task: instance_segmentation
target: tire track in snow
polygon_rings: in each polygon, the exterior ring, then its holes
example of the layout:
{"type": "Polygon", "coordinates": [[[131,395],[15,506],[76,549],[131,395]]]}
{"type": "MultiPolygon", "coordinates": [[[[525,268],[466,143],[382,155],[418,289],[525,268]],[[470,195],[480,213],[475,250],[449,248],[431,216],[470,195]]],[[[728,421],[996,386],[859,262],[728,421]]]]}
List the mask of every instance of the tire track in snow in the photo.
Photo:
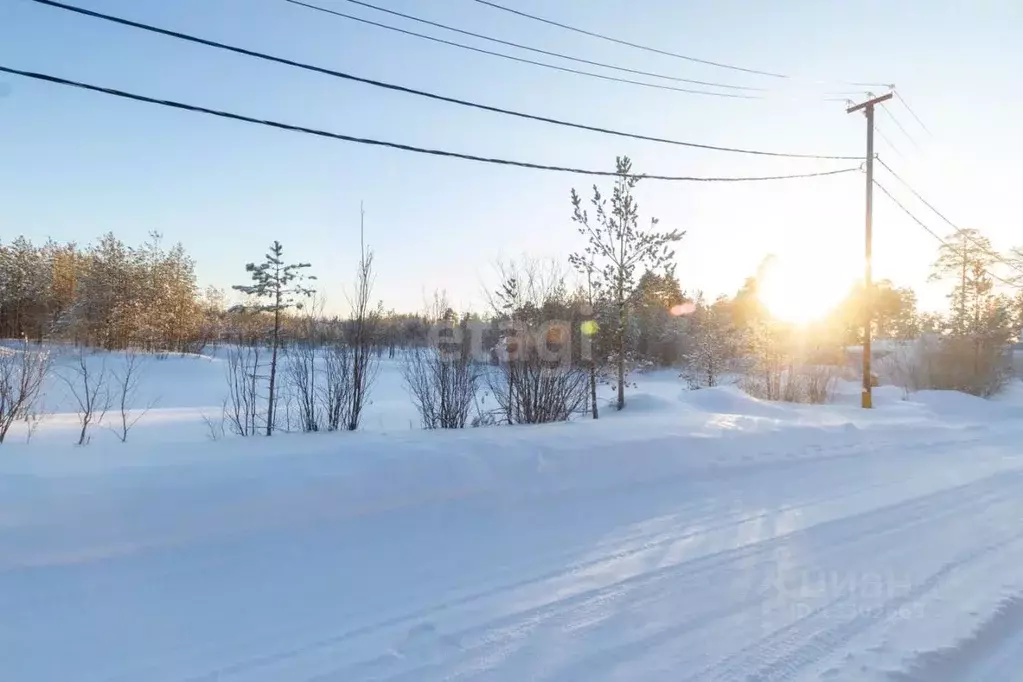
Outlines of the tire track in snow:
{"type": "MultiPolygon", "coordinates": [[[[304,626],[268,629],[262,644],[279,644],[278,635],[312,635],[305,645],[260,657],[247,658],[241,667],[229,666],[224,674],[239,674],[325,650],[351,639],[431,618],[439,614],[457,612],[465,606],[492,598],[499,599],[510,592],[559,579],[571,580],[573,575],[614,562],[620,561],[692,538],[755,522],[781,512],[803,509],[842,497],[831,494],[798,504],[772,509],[764,513],[734,518],[701,530],[665,538],[655,534],[638,546],[615,551],[610,547],[608,553],[598,558],[539,575],[484,590],[326,638],[321,637],[325,630],[323,621],[310,621],[304,626]]],[[[922,442],[909,446],[895,442],[874,442],[845,444],[826,450],[828,457],[798,457],[792,460],[773,460],[766,462],[755,462],[739,473],[749,474],[753,468],[776,469],[790,462],[804,466],[822,464],[840,458],[866,458],[870,456],[902,455],[907,451],[929,450],[937,446],[969,447],[970,439],[945,439],[940,441],[922,442]],[[900,453],[884,452],[886,447],[899,447],[900,453]],[[850,453],[835,456],[835,452],[850,453]],[[871,449],[864,453],[863,448],[871,449]]],[[[170,570],[164,572],[169,575],[210,571],[230,564],[227,552],[200,556],[198,561],[189,561],[180,571],[170,570]]],[[[707,469],[703,474],[712,477],[740,467],[724,467],[720,469],[707,469]]],[[[846,493],[851,496],[887,484],[871,484],[846,493]]],[[[204,649],[208,652],[226,651],[221,642],[204,649]]],[[[611,590],[602,595],[594,595],[594,599],[613,598],[617,592],[611,590]]],[[[196,653],[191,647],[186,655],[185,651],[177,652],[184,656],[190,656],[196,653]]],[[[678,480],[686,480],[693,472],[678,475],[678,480]]],[[[113,591],[117,586],[111,582],[102,586],[113,591]]],[[[249,639],[242,634],[238,643],[245,643],[249,639]]],[[[635,481],[628,481],[622,487],[635,485],[635,481]]],[[[641,496],[643,487],[637,487],[636,494],[641,496]]],[[[158,664],[154,663],[154,672],[159,670],[158,664]]],[[[583,599],[580,604],[593,604],[583,599]]],[[[145,674],[133,679],[146,679],[145,674]]],[[[641,538],[630,538],[631,543],[641,538]]],[[[265,646],[258,650],[267,651],[265,646]]],[[[178,657],[171,652],[171,658],[178,657]]],[[[154,577],[159,580],[159,572],[154,577]]]]}
{"type": "MultiPolygon", "coordinates": [[[[480,600],[501,595],[507,592],[599,566],[610,561],[620,560],[661,547],[733,527],[766,519],[776,514],[807,509],[814,506],[857,495],[894,483],[883,482],[860,486],[842,493],[821,495],[798,504],[786,505],[753,515],[745,515],[704,527],[696,531],[664,538],[662,533],[650,534],[658,539],[583,562],[526,579],[512,582],[467,595],[439,604],[315,641],[288,651],[258,657],[259,661],[247,660],[241,665],[229,665],[217,670],[217,674],[230,674],[276,661],[282,658],[297,656],[315,649],[339,644],[351,638],[367,635],[375,631],[417,621],[480,600]]],[[[161,663],[102,678],[106,682],[137,679],[137,675],[151,674],[165,666],[170,658],[182,658],[216,652],[223,644],[213,645],[163,657],[161,663]]],[[[250,646],[261,642],[265,646],[297,633],[306,632],[322,633],[322,622],[309,622],[305,628],[282,630],[277,628],[255,641],[249,639],[250,646]]],[[[821,460],[812,462],[801,461],[799,465],[825,463],[821,460]]],[[[698,517],[689,521],[697,526],[703,519],[698,517]]],[[[843,445],[835,449],[844,450],[855,446],[843,445]]],[[[209,674],[193,678],[199,680],[208,678],[209,674]]],[[[659,486],[671,481],[657,480],[659,486]]],[[[931,444],[923,443],[917,447],[926,448],[931,444]]],[[[211,566],[203,564],[202,569],[209,570],[211,566]]],[[[774,462],[775,466],[789,462],[774,462]]],[[[633,542],[640,538],[629,538],[633,542]]]]}
{"type": "Polygon", "coordinates": [[[619,561],[661,547],[768,518],[780,512],[803,510],[821,504],[861,494],[888,483],[874,483],[840,494],[822,495],[800,504],[788,505],[753,515],[746,515],[686,533],[645,543],[640,546],[603,555],[595,559],[575,564],[531,578],[494,587],[434,606],[324,638],[290,649],[267,654],[237,662],[197,676],[187,678],[187,682],[207,682],[228,675],[232,675],[304,655],[319,649],[338,645],[348,640],[372,634],[381,630],[417,623],[429,617],[493,597],[501,597],[509,592],[580,573],[612,562],[619,561]]]}
{"type": "MultiPolygon", "coordinates": [[[[599,653],[579,659],[565,670],[559,670],[553,679],[587,679],[596,671],[605,670],[614,663],[629,659],[634,654],[668,642],[686,633],[706,627],[709,623],[737,615],[760,602],[764,594],[758,593],[740,601],[693,616],[660,631],[622,645],[603,647],[599,653]]],[[[939,514],[921,519],[919,512],[925,505],[903,506],[901,511],[906,514],[906,522],[898,526],[892,523],[891,508],[887,509],[880,518],[870,519],[879,523],[878,529],[866,530],[858,526],[846,529],[845,537],[835,537],[828,547],[829,551],[845,549],[863,542],[866,535],[868,542],[884,548],[888,536],[905,532],[915,527],[960,514],[967,509],[988,504],[992,501],[1004,497],[1005,493],[993,492],[988,495],[976,497],[968,495],[956,505],[946,505],[939,514]]],[[[719,575],[720,570],[728,565],[757,557],[740,551],[725,552],[719,563],[684,571],[684,578],[696,592],[710,579],[706,574],[719,575]]],[[[771,555],[779,542],[787,542],[807,533],[821,531],[833,525],[865,520],[874,513],[843,518],[775,539],[767,540],[755,546],[755,555],[771,555]]],[[[684,585],[683,580],[672,584],[675,592],[684,585]]],[[[929,496],[926,507],[940,499],[929,496]]],[[[655,593],[648,598],[655,600],[664,596],[655,593]]],[[[697,675],[694,680],[709,679],[701,675],[697,675]]],[[[856,547],[857,553],[863,551],[863,547],[856,547]]]]}
{"type": "MultiPolygon", "coordinates": [[[[829,614],[843,603],[855,600],[855,595],[845,595],[822,606],[803,618],[757,643],[753,649],[733,658],[724,668],[710,672],[711,676],[701,675],[692,679],[726,682],[743,679],[753,682],[781,682],[796,679],[796,675],[839,648],[862,631],[933,589],[952,572],[976,561],[997,550],[1002,550],[1023,540],[1023,531],[1019,531],[1007,539],[985,545],[944,565],[926,580],[902,597],[890,600],[877,609],[859,613],[851,620],[828,628],[815,624],[820,621],[829,622],[834,618],[829,614]]],[[[894,550],[905,552],[905,547],[894,550]]]]}
{"type": "MultiPolygon", "coordinates": [[[[707,576],[734,562],[772,553],[780,545],[812,532],[851,524],[845,535],[829,547],[849,546],[863,540],[865,535],[875,541],[913,527],[956,516],[972,508],[981,507],[1008,494],[1000,485],[986,495],[978,495],[979,489],[992,486],[994,475],[977,481],[862,513],[843,517],[760,542],[685,561],[678,564],[633,576],[599,588],[587,590],[537,607],[516,612],[447,634],[450,640],[460,643],[473,636],[480,636],[482,649],[461,648],[461,658],[489,658],[486,647],[506,648],[508,638],[524,637],[545,620],[570,613],[572,609],[598,600],[616,597],[621,591],[646,586],[682,575],[699,585],[706,582],[707,576]],[[898,513],[905,517],[904,525],[893,527],[892,515],[898,513]],[[938,506],[938,512],[925,517],[919,513],[938,506]],[[858,524],[869,521],[868,527],[868,531],[858,524]]],[[[377,680],[417,682],[452,665],[451,660],[441,660],[427,665],[390,672],[376,671],[371,678],[377,680]]],[[[371,671],[357,666],[310,679],[328,681],[365,678],[371,671]]],[[[675,634],[694,629],[703,623],[704,619],[695,619],[677,627],[675,634]]],[[[728,606],[718,617],[735,612],[742,607],[728,606]]],[[[480,673],[480,669],[469,669],[465,674],[466,679],[480,673]]],[[[744,604],[756,603],[756,596],[744,604]]]]}

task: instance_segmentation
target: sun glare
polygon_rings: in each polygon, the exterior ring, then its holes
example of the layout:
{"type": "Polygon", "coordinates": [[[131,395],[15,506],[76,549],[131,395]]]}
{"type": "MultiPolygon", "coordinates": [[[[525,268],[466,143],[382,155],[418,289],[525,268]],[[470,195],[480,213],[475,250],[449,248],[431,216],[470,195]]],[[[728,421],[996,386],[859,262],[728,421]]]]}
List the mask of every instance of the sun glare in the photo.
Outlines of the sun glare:
{"type": "Polygon", "coordinates": [[[788,322],[803,324],[819,320],[827,316],[847,294],[851,283],[849,279],[819,268],[815,269],[794,266],[774,258],[763,270],[758,281],[758,297],[772,315],[788,322]]]}

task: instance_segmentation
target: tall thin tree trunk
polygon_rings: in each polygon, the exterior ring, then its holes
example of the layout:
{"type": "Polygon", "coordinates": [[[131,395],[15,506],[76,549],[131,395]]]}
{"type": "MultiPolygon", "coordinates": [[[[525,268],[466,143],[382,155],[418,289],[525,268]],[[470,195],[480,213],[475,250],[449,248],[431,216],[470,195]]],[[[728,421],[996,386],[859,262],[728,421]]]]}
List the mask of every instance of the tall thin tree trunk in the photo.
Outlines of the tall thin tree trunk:
{"type": "Polygon", "coordinates": [[[967,257],[966,246],[964,242],[963,248],[961,284],[960,315],[960,320],[961,330],[965,335],[966,331],[966,317],[967,295],[966,283],[967,257]]]}
{"type": "Polygon", "coordinates": [[[515,407],[516,403],[514,375],[514,367],[512,358],[509,357],[507,361],[508,363],[508,412],[507,416],[509,424],[515,424],[515,407]]]}
{"type": "MultiPolygon", "coordinates": [[[[625,267],[625,229],[629,216],[623,215],[619,233],[618,276],[617,280],[618,318],[618,363],[617,410],[621,411],[625,405],[624,385],[625,369],[625,347],[626,343],[625,324],[625,316],[626,305],[624,289],[625,267]]],[[[618,180],[626,187],[625,177],[618,180]]]]}
{"type": "Polygon", "coordinates": [[[348,425],[348,430],[353,431],[357,430],[359,417],[361,412],[363,393],[362,389],[363,383],[363,375],[364,355],[362,335],[362,322],[357,322],[356,347],[353,359],[353,384],[352,407],[348,425]]]}
{"type": "Polygon", "coordinates": [[[274,327],[273,332],[271,364],[269,382],[269,400],[267,414],[266,436],[271,436],[273,432],[275,413],[275,380],[277,364],[280,322],[280,288],[278,285],[278,290],[274,315],[274,327]]]}
{"type": "Polygon", "coordinates": [[[590,382],[590,394],[592,409],[592,419],[598,419],[597,390],[596,371],[595,362],[591,363],[589,380],[590,382]]]}
{"type": "Polygon", "coordinates": [[[622,410],[625,405],[624,387],[625,367],[625,303],[623,299],[624,293],[622,284],[620,279],[618,290],[619,303],[618,318],[618,332],[617,385],[617,410],[622,410]]]}

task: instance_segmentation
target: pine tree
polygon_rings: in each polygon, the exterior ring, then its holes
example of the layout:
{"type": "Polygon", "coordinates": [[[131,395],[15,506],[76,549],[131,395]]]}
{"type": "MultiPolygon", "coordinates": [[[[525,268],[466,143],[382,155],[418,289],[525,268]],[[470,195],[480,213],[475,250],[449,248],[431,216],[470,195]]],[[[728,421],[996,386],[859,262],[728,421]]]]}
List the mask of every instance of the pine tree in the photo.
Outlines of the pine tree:
{"type": "Polygon", "coordinates": [[[658,219],[651,218],[651,230],[642,230],[638,228],[639,207],[632,193],[642,176],[632,175],[632,165],[629,157],[617,157],[616,162],[616,182],[612,193],[610,209],[598,188],[594,184],[591,202],[595,212],[595,221],[591,223],[588,213],[582,207],[582,200],[573,188],[571,195],[574,222],[579,225],[579,233],[586,237],[588,243],[582,252],[574,253],[571,258],[576,267],[589,262],[594,274],[614,305],[617,319],[614,332],[613,349],[617,365],[617,410],[625,407],[624,385],[625,380],[627,313],[636,288],[636,273],[638,268],[645,267],[656,270],[670,263],[675,257],[670,245],[680,240],[685,233],[677,230],[666,232],[653,231],[658,219]]]}
{"type": "MultiPolygon", "coordinates": [[[[919,336],[916,295],[912,289],[907,287],[895,287],[890,280],[883,279],[873,283],[872,301],[872,336],[876,339],[888,339],[911,340],[919,336]]],[[[847,344],[858,344],[862,342],[862,337],[865,302],[863,281],[854,284],[846,296],[838,305],[831,316],[833,322],[847,344]]]]}
{"type": "Polygon", "coordinates": [[[49,282],[48,271],[41,250],[35,247],[30,240],[19,236],[8,246],[0,246],[0,335],[18,338],[41,336],[41,328],[45,315],[44,301],[49,282]]]}
{"type": "Polygon", "coordinates": [[[688,300],[674,272],[674,264],[669,264],[662,275],[647,269],[640,278],[630,304],[635,317],[635,349],[638,358],[664,366],[675,365],[679,359],[679,343],[684,325],[676,308],[688,300]]]}
{"type": "Polygon", "coordinates": [[[957,282],[948,296],[952,309],[948,318],[948,325],[951,338],[946,345],[956,364],[964,365],[972,371],[972,375],[958,381],[962,390],[981,395],[986,395],[997,390],[1002,384],[1002,369],[1000,365],[1005,344],[1012,335],[1012,305],[1010,300],[994,291],[995,285],[989,269],[1001,258],[992,248],[989,240],[977,230],[965,229],[950,235],[939,249],[939,256],[932,269],[931,280],[950,279],[957,282]]]}
{"type": "Polygon", "coordinates": [[[258,299],[267,299],[269,303],[235,307],[248,311],[266,313],[273,313],[272,347],[268,394],[268,402],[266,428],[266,436],[272,435],[274,426],[276,370],[280,343],[281,319],[282,312],[292,307],[300,309],[303,305],[300,299],[311,296],[315,291],[300,284],[305,279],[315,280],[315,276],[304,276],[301,271],[312,266],[308,263],[285,264],[282,257],[283,247],[278,241],[274,241],[262,264],[248,263],[245,268],[254,282],[250,285],[234,285],[233,289],[258,299]]]}
{"type": "Polygon", "coordinates": [[[948,296],[952,309],[949,319],[952,335],[965,336],[978,329],[980,317],[980,310],[986,306],[986,299],[991,294],[993,283],[988,271],[997,258],[988,239],[975,229],[964,229],[946,237],[945,242],[939,249],[939,256],[932,268],[931,281],[954,280],[956,284],[948,296]]]}

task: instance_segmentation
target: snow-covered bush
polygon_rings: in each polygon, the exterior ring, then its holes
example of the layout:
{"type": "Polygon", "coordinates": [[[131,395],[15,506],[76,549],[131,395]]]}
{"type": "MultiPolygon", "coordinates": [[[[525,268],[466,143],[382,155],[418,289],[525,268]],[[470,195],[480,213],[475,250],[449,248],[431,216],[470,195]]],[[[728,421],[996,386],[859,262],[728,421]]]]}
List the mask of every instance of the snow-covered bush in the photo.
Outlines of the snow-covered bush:
{"type": "Polygon", "coordinates": [[[811,346],[789,329],[776,324],[764,323],[753,328],[747,339],[748,349],[740,386],[748,394],[761,399],[800,403],[822,404],[831,401],[843,368],[827,347],[811,346]]]}
{"type": "Polygon", "coordinates": [[[719,300],[709,306],[699,299],[686,319],[688,330],[686,348],[683,354],[685,365],[682,374],[691,388],[713,387],[719,385],[724,377],[733,374],[740,366],[740,351],[742,336],[733,324],[731,312],[724,301],[719,300]]]}
{"type": "Polygon", "coordinates": [[[901,388],[905,396],[917,391],[930,389],[945,390],[955,390],[983,397],[989,397],[998,393],[1004,388],[1012,374],[1011,357],[1003,344],[967,337],[940,338],[930,335],[895,349],[878,362],[882,376],[901,388]]]}
{"type": "Polygon", "coordinates": [[[744,392],[759,399],[812,404],[826,404],[833,398],[841,371],[839,367],[831,365],[800,363],[782,369],[748,373],[740,379],[739,386],[744,392]]]}

